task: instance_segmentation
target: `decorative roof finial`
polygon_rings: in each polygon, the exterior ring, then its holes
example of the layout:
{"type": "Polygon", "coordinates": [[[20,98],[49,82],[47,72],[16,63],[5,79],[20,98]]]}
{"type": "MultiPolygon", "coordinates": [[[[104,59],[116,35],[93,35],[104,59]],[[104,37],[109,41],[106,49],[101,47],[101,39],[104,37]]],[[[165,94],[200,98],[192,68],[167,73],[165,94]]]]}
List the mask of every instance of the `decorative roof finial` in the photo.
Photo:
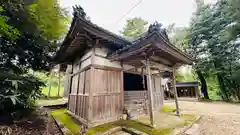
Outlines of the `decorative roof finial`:
{"type": "Polygon", "coordinates": [[[149,26],[148,32],[150,32],[150,33],[154,31],[156,31],[160,32],[162,28],[162,24],[157,22],[156,20],[154,23],[149,26]]]}
{"type": "Polygon", "coordinates": [[[80,17],[86,19],[86,14],[83,8],[79,5],[75,5],[74,7],[73,5],[73,16],[76,17],[80,17]]]}
{"type": "Polygon", "coordinates": [[[167,36],[166,29],[162,27],[162,24],[157,22],[156,20],[154,23],[149,26],[148,33],[158,32],[162,34],[163,35],[163,39],[164,38],[168,41],[169,41],[168,34],[167,36]]]}

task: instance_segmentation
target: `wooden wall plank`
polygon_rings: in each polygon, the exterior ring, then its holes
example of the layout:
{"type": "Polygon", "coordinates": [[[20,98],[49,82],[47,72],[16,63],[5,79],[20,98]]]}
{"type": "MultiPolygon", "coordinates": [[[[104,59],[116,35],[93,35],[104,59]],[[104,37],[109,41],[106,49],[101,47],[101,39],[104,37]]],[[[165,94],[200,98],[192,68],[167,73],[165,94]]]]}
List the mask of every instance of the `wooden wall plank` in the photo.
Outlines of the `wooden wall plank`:
{"type": "MultiPolygon", "coordinates": [[[[87,85],[89,95],[89,99],[88,103],[89,101],[88,108],[88,112],[87,117],[88,115],[88,121],[90,122],[92,119],[92,114],[93,108],[92,110],[93,105],[91,104],[92,102],[92,97],[93,99],[92,95],[95,88],[95,82],[92,80],[93,81],[89,80],[95,78],[95,68],[93,67],[91,67],[90,70],[89,70],[87,75],[88,77],[86,81],[88,81],[88,87],[87,85]]],[[[94,54],[92,57],[93,58],[94,54]]],[[[93,61],[93,59],[91,60],[93,61]]]]}
{"type": "Polygon", "coordinates": [[[110,118],[116,117],[117,118],[122,112],[122,111],[119,106],[123,106],[122,104],[122,100],[121,100],[123,96],[121,96],[122,92],[123,86],[121,86],[123,82],[121,81],[123,76],[122,72],[118,70],[109,70],[96,68],[94,74],[95,79],[94,84],[95,88],[91,90],[95,92],[93,92],[92,99],[94,104],[96,104],[91,107],[93,107],[92,112],[93,117],[92,115],[93,120],[97,121],[100,120],[106,120],[110,118]]]}

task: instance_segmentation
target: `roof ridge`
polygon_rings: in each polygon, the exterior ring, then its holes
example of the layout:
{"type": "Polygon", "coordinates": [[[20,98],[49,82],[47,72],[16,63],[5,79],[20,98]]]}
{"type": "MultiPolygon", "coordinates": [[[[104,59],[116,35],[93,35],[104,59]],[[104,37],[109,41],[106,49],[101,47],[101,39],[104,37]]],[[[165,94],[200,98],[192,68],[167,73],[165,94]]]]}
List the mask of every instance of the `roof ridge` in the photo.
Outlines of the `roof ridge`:
{"type": "Polygon", "coordinates": [[[80,19],[85,22],[87,23],[91,23],[89,24],[96,28],[107,33],[113,35],[111,36],[115,36],[115,37],[125,41],[126,42],[132,43],[131,42],[131,41],[124,37],[120,35],[110,31],[111,30],[108,30],[94,23],[93,23],[89,20],[87,20],[79,16],[77,16],[79,20],[80,19]]]}

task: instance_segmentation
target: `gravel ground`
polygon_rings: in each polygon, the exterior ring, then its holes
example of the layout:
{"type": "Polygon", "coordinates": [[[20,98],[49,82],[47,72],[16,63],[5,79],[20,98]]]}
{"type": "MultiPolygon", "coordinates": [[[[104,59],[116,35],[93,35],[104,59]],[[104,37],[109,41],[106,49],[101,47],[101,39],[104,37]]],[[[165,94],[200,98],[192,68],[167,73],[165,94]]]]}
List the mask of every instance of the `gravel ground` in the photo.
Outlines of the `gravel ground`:
{"type": "MultiPolygon", "coordinates": [[[[180,101],[180,111],[183,113],[194,113],[202,115],[202,117],[200,121],[199,122],[199,127],[197,131],[192,134],[193,135],[240,135],[240,104],[231,104],[220,102],[214,102],[210,103],[206,102],[196,102],[180,101]]],[[[175,106],[174,102],[168,101],[164,104],[166,105],[175,106]]]]}

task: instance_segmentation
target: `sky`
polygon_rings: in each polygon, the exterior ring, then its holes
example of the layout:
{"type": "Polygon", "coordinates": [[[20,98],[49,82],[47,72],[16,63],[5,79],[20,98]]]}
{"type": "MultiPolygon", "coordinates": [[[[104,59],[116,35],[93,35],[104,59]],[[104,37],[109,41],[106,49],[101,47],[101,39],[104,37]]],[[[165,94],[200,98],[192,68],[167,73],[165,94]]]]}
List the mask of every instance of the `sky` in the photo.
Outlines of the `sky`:
{"type": "MultiPolygon", "coordinates": [[[[156,21],[163,24],[165,27],[169,25],[174,23],[177,27],[188,26],[192,13],[194,13],[196,6],[194,0],[142,0],[141,3],[128,14],[123,18],[122,17],[133,7],[141,0],[60,0],[60,5],[67,8],[71,11],[71,7],[76,4],[82,6],[87,14],[90,18],[92,22],[106,29],[118,34],[122,29],[126,23],[126,20],[135,17],[140,17],[145,20],[150,24],[156,21]]],[[[216,0],[205,0],[206,3],[211,3],[216,0]]]]}

